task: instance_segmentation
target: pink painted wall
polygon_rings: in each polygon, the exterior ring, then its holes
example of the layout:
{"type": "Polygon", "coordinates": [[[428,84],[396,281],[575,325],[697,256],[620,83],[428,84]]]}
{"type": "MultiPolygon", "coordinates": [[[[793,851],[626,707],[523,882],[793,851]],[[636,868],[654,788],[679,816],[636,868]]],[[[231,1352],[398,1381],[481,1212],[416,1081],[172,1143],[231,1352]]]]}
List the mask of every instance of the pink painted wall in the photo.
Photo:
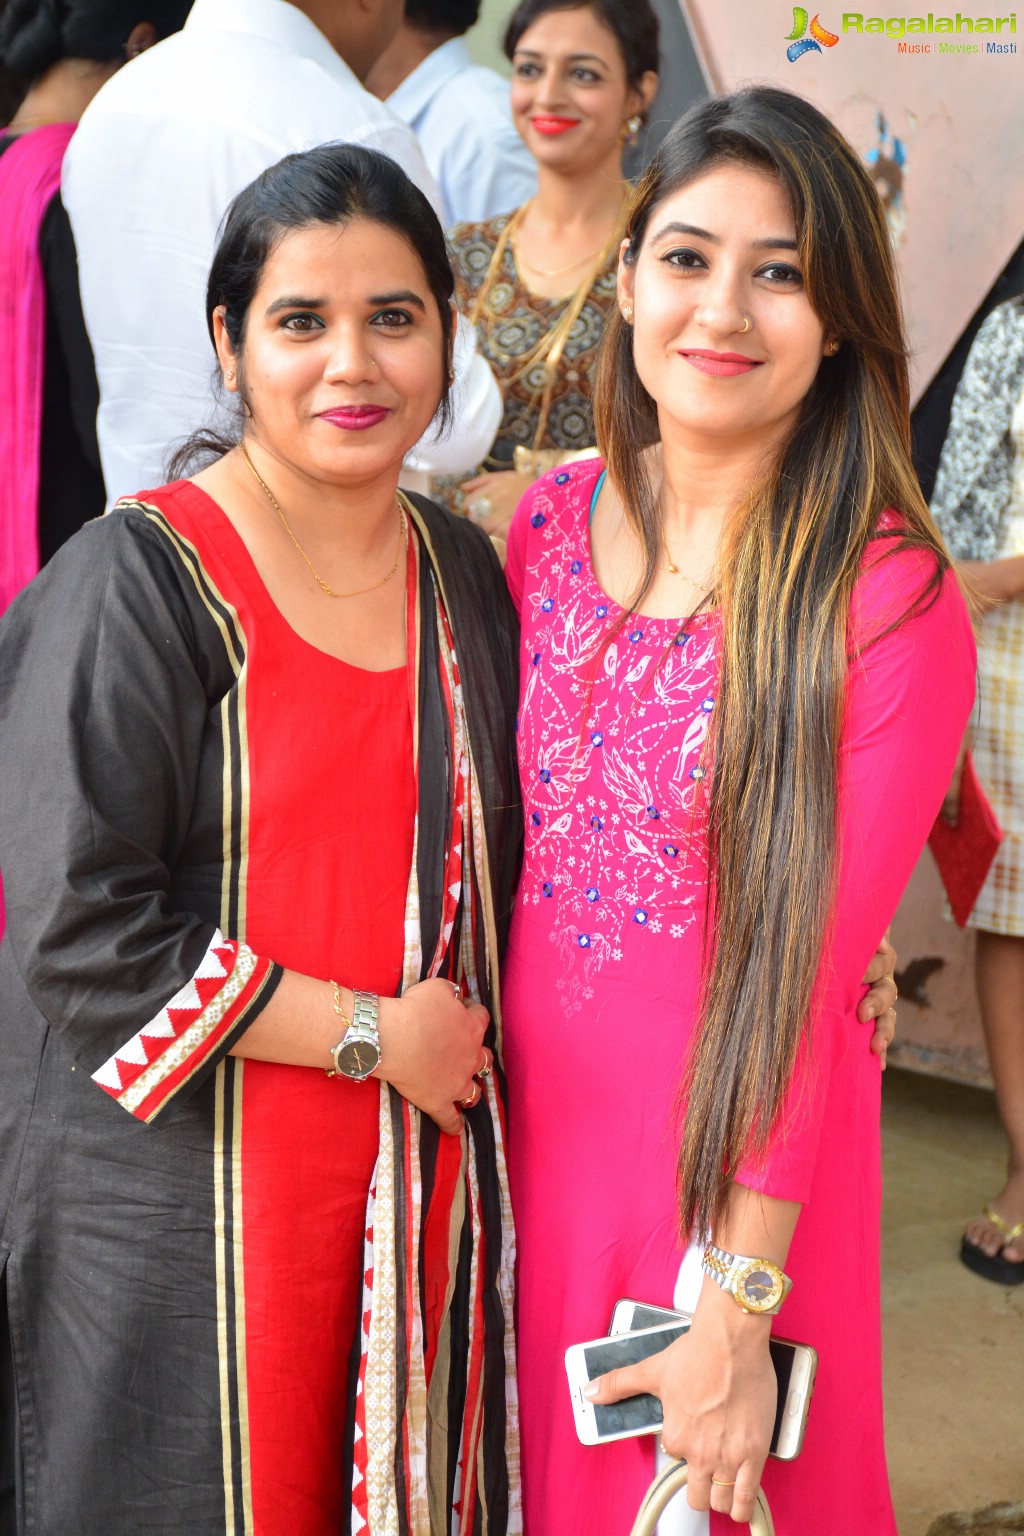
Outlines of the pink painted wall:
{"type": "MultiPolygon", "coordinates": [[[[794,29],[793,6],[784,0],[680,0],[714,90],[726,91],[747,83],[768,82],[799,92],[827,111],[864,155],[878,147],[877,114],[883,113],[890,131],[905,147],[902,200],[893,217],[913,349],[915,396],[923,391],[1024,233],[1024,10],[1016,34],[1003,33],[991,40],[1017,43],[1018,53],[998,56],[901,56],[895,37],[841,33],[843,11],[836,0],[827,0],[819,20],[840,42],[789,62],[787,37],[794,29]]],[[[866,16],[955,15],[958,7],[935,0],[920,5],[868,2],[858,8],[866,16]]],[[[983,0],[976,6],[959,1],[963,16],[1011,15],[1011,6],[983,0]]],[[[937,33],[904,41],[986,43],[983,35],[941,38],[937,33]]],[[[818,14],[812,0],[809,17],[818,14]]]]}

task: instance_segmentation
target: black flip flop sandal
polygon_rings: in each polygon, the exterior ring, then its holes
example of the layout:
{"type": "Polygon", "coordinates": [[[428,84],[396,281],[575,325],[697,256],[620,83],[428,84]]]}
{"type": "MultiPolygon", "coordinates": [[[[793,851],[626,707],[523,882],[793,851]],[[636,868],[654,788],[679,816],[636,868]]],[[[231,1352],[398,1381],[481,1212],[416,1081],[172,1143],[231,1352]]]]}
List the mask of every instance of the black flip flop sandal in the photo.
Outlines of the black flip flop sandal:
{"type": "MultiPolygon", "coordinates": [[[[1024,1260],[1011,1261],[1003,1257],[1001,1253],[991,1256],[964,1236],[961,1243],[960,1259],[969,1270],[983,1278],[1001,1286],[1012,1286],[1024,1283],[1024,1260]]],[[[1012,1226],[990,1206],[986,1206],[982,1213],[984,1219],[997,1228],[1003,1240],[1004,1249],[1024,1235],[1024,1220],[1012,1226]]]]}

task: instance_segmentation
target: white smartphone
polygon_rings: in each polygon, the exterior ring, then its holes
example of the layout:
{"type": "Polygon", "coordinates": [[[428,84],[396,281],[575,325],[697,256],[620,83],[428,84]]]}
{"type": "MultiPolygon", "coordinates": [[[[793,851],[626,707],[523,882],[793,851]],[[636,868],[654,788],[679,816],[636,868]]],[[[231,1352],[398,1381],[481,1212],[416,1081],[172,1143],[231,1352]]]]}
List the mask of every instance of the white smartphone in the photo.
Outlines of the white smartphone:
{"type": "MultiPolygon", "coordinates": [[[[791,1460],[797,1456],[802,1446],[818,1362],[817,1352],[809,1346],[773,1336],[770,1341],[770,1352],[778,1383],[778,1404],[770,1454],[778,1459],[791,1460]]],[[[690,1318],[688,1314],[623,1298],[614,1307],[609,1333],[613,1338],[640,1330],[646,1331],[667,1325],[689,1324],[690,1318]]],[[[659,1404],[657,1422],[652,1428],[660,1428],[661,1414],[659,1404]]]]}
{"type": "Polygon", "coordinates": [[[680,1316],[659,1326],[623,1332],[618,1336],[571,1346],[564,1355],[578,1437],[583,1444],[590,1445],[658,1431],[662,1422],[661,1401],[649,1394],[636,1395],[614,1404],[600,1405],[589,1402],[583,1395],[583,1389],[589,1382],[613,1369],[638,1363],[665,1348],[688,1331],[690,1321],[680,1316]]]}

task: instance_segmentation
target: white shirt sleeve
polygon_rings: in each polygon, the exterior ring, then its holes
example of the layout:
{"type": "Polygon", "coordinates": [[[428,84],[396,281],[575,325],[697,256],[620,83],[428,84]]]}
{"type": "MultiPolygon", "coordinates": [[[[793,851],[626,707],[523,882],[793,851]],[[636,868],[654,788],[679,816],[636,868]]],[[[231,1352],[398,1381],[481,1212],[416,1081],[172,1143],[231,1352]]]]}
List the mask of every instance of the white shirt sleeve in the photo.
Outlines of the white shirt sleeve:
{"type": "Polygon", "coordinates": [[[511,124],[491,131],[482,142],[470,131],[448,141],[444,148],[440,176],[449,210],[450,222],[480,222],[509,212],[525,203],[536,193],[536,164],[511,124]]]}
{"type": "Polygon", "coordinates": [[[503,414],[503,399],[494,377],[486,361],[476,348],[475,335],[465,317],[459,315],[456,334],[454,362],[455,376],[452,399],[452,428],[444,436],[431,428],[407,456],[405,462],[408,468],[429,474],[462,475],[479,465],[486,457],[495,439],[503,414]]]}

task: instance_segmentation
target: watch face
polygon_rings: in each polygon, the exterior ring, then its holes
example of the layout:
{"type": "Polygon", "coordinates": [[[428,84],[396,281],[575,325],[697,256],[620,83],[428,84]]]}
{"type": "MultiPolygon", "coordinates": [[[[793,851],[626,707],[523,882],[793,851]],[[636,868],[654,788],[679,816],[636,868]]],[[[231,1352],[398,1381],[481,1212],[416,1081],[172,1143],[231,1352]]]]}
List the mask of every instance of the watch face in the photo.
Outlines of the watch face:
{"type": "Polygon", "coordinates": [[[775,1306],[782,1298],[784,1286],[782,1272],[776,1267],[762,1260],[756,1260],[743,1267],[736,1277],[735,1292],[742,1305],[752,1312],[764,1312],[775,1306]]]}
{"type": "Polygon", "coordinates": [[[343,1042],[336,1052],[336,1061],[338,1072],[351,1078],[364,1078],[376,1068],[380,1059],[379,1049],[369,1040],[354,1039],[343,1042]]]}

